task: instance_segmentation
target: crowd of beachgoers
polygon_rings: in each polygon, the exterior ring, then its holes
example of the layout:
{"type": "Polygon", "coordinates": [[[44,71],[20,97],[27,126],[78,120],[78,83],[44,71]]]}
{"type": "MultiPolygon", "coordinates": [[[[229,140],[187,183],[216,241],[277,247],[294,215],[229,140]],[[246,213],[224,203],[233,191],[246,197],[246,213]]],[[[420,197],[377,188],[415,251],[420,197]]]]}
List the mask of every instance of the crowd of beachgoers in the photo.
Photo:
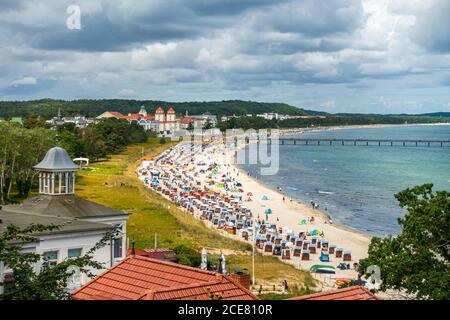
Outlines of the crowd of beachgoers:
{"type": "MultiPolygon", "coordinates": [[[[370,237],[365,235],[333,224],[329,217],[320,212],[316,203],[307,205],[283,194],[280,186],[276,191],[264,185],[239,168],[226,158],[229,154],[229,147],[220,141],[201,144],[178,143],[155,158],[144,158],[141,165],[137,170],[138,176],[147,187],[162,195],[211,227],[219,230],[228,236],[252,243],[262,254],[279,256],[282,260],[299,268],[327,275],[337,281],[356,278],[357,260],[366,256],[370,237]]],[[[231,157],[236,157],[236,152],[231,157]]]]}

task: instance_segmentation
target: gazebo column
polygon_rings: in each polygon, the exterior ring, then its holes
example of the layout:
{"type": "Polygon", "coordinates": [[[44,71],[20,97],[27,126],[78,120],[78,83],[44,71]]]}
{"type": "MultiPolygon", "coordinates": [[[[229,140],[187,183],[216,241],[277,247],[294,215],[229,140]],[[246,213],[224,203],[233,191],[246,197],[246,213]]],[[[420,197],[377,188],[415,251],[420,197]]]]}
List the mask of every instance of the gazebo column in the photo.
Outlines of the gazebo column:
{"type": "Polygon", "coordinates": [[[58,173],[59,181],[59,194],[63,193],[62,192],[62,173],[60,172],[58,173]]]}
{"type": "Polygon", "coordinates": [[[54,194],[55,194],[55,173],[52,173],[51,178],[51,193],[54,194]]]}
{"type": "Polygon", "coordinates": [[[39,181],[39,193],[42,193],[42,173],[39,173],[38,177],[39,181]]]}
{"type": "Polygon", "coordinates": [[[76,175],[75,172],[72,172],[72,193],[75,193],[75,179],[76,175]]]}
{"type": "Polygon", "coordinates": [[[67,172],[64,172],[65,180],[65,192],[63,193],[67,193],[65,194],[69,193],[69,177],[67,172]]]}
{"type": "Polygon", "coordinates": [[[50,174],[48,173],[46,173],[46,193],[49,194],[50,192],[50,174]]]}

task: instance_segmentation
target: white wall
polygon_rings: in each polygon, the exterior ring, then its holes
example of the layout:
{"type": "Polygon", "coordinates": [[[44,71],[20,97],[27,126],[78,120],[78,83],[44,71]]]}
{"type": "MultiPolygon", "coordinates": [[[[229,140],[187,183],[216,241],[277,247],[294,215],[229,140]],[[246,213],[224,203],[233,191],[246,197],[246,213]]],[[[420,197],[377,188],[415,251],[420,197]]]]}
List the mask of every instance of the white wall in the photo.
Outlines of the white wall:
{"type": "MultiPolygon", "coordinates": [[[[81,248],[82,250],[81,254],[84,255],[91,249],[104,237],[105,233],[103,232],[91,232],[89,233],[80,233],[45,236],[41,237],[41,241],[36,244],[35,253],[42,254],[49,251],[58,251],[58,263],[68,259],[68,249],[74,249],[81,248]]],[[[109,241],[105,246],[95,251],[93,257],[94,260],[102,264],[103,268],[99,270],[95,269],[89,269],[96,276],[114,264],[114,260],[111,265],[111,257],[112,249],[109,241]]],[[[80,286],[86,283],[91,279],[86,275],[82,275],[80,286]]],[[[36,272],[39,272],[42,262],[36,265],[36,272]]]]}
{"type": "Polygon", "coordinates": [[[119,216],[101,217],[92,217],[84,219],[88,221],[100,223],[104,223],[115,226],[118,225],[122,225],[122,227],[120,231],[122,236],[122,257],[118,259],[115,259],[114,263],[115,262],[121,261],[126,255],[126,238],[128,214],[123,216],[119,216]]]}

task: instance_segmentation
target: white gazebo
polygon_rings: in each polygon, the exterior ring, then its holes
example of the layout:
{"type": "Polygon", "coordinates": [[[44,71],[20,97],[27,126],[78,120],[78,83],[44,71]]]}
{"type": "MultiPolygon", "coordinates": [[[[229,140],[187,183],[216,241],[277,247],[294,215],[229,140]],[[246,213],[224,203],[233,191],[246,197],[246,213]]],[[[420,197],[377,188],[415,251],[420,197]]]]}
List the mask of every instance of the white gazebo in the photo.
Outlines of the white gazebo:
{"type": "Polygon", "coordinates": [[[64,149],[60,147],[53,147],[48,151],[43,160],[34,167],[39,174],[39,194],[56,195],[60,195],[75,194],[75,182],[76,172],[80,167],[74,163],[64,149]]]}

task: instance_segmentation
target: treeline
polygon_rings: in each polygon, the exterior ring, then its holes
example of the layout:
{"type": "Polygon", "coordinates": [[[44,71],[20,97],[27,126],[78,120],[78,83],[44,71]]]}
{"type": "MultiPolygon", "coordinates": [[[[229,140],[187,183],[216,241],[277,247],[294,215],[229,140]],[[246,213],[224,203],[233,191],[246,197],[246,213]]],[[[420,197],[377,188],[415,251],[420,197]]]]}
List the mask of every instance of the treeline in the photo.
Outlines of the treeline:
{"type": "Polygon", "coordinates": [[[134,143],[145,142],[147,138],[147,134],[142,127],[136,123],[128,123],[127,121],[114,119],[110,119],[102,121],[95,125],[88,126],[82,129],[78,128],[72,123],[68,123],[59,128],[59,138],[61,146],[65,148],[70,155],[74,157],[86,157],[94,161],[104,158],[108,155],[120,152],[129,144],[134,143]]]}
{"type": "MultiPolygon", "coordinates": [[[[27,197],[36,182],[33,166],[43,159],[44,155],[51,147],[56,145],[56,131],[45,127],[45,122],[29,120],[25,123],[27,126],[9,122],[0,122],[0,204],[11,202],[27,197]]],[[[110,119],[82,129],[76,128],[74,124],[66,124],[58,129],[58,140],[60,145],[67,150],[71,157],[86,157],[93,161],[105,158],[107,155],[119,152],[130,143],[146,142],[147,134],[142,127],[136,124],[131,124],[123,120],[110,119]]]]}
{"type": "Polygon", "coordinates": [[[247,117],[233,118],[224,122],[219,122],[218,126],[222,130],[238,128],[246,129],[281,128],[303,128],[315,126],[335,126],[358,125],[383,124],[402,124],[407,123],[411,124],[418,123],[427,123],[450,122],[450,118],[425,117],[405,116],[373,116],[365,115],[339,116],[329,115],[324,118],[302,118],[298,119],[278,120],[274,119],[268,120],[258,117],[247,117]]]}
{"type": "Polygon", "coordinates": [[[257,102],[236,100],[209,102],[170,102],[145,100],[101,99],[97,100],[89,99],[75,100],[71,101],[48,99],[40,99],[42,100],[24,101],[0,101],[0,118],[22,117],[25,118],[29,116],[36,117],[40,116],[45,119],[49,119],[55,116],[60,108],[63,116],[67,116],[84,115],[90,117],[95,117],[106,111],[115,111],[125,114],[138,112],[141,105],[146,106],[148,114],[154,113],[158,105],[166,109],[171,105],[179,115],[184,115],[186,111],[192,115],[200,114],[208,112],[217,115],[234,115],[256,114],[268,112],[276,112],[281,114],[298,115],[306,114],[303,110],[287,104],[279,103],[261,103],[257,102]]]}
{"type": "Polygon", "coordinates": [[[33,179],[36,174],[33,168],[44,156],[46,152],[53,144],[55,139],[50,130],[44,128],[38,127],[31,129],[27,129],[18,124],[2,122],[0,124],[0,203],[3,204],[9,201],[12,197],[12,193],[21,197],[25,197],[30,191],[33,179]]]}

